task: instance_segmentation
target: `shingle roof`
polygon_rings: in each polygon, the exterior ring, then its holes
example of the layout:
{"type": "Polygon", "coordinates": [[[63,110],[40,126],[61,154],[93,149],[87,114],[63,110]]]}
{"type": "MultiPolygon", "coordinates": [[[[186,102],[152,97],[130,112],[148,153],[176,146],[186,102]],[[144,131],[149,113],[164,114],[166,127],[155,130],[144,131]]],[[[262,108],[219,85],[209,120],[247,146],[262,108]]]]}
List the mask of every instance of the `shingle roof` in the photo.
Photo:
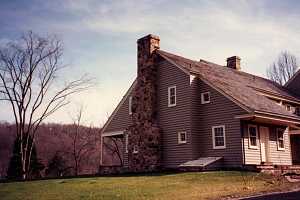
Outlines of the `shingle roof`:
{"type": "Polygon", "coordinates": [[[265,112],[272,114],[282,115],[287,117],[298,118],[298,116],[287,111],[283,106],[279,106],[277,103],[262,95],[258,92],[270,93],[291,100],[295,101],[300,102],[300,98],[297,97],[288,92],[285,88],[267,79],[233,69],[226,67],[202,60],[198,61],[194,61],[186,58],[169,53],[161,50],[157,50],[157,53],[166,59],[174,63],[178,67],[184,70],[197,75],[203,80],[207,82],[222,92],[236,101],[239,105],[243,107],[249,112],[254,112],[258,111],[265,112]]]}

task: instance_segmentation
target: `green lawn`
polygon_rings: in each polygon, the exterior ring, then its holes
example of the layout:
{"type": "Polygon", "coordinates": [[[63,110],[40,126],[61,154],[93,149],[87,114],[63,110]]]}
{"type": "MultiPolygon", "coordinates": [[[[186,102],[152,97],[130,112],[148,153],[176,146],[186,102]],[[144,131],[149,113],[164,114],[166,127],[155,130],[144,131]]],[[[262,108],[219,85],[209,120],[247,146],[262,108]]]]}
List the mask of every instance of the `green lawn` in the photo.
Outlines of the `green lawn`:
{"type": "Polygon", "coordinates": [[[181,199],[186,199],[190,200],[195,199],[216,199],[230,195],[245,195],[265,191],[286,189],[292,186],[292,185],[283,181],[265,175],[253,173],[226,171],[218,172],[200,172],[172,174],[160,174],[140,176],[99,177],[91,178],[58,179],[26,182],[0,183],[0,199],[17,200],[57,200],[68,199],[72,200],[81,199],[93,199],[116,200],[121,199],[127,200],[160,199],[170,199],[174,200],[181,199]]]}

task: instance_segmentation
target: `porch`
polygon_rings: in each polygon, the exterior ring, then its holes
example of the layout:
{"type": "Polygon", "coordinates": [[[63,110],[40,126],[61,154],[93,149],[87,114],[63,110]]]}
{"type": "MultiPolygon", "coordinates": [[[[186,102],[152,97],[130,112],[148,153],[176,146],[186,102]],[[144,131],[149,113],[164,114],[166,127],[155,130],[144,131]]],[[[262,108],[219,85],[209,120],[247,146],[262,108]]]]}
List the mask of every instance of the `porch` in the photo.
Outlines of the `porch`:
{"type": "Polygon", "coordinates": [[[124,133],[124,131],[115,131],[113,132],[106,132],[101,134],[101,153],[100,168],[107,170],[108,168],[113,169],[117,169],[122,168],[127,165],[127,150],[128,138],[124,133]]]}
{"type": "Polygon", "coordinates": [[[241,119],[242,133],[242,140],[244,159],[244,165],[252,166],[256,166],[257,170],[261,171],[262,170],[295,171],[300,172],[300,125],[299,121],[283,118],[278,116],[274,116],[259,114],[249,115],[237,116],[236,118],[241,119]]]}

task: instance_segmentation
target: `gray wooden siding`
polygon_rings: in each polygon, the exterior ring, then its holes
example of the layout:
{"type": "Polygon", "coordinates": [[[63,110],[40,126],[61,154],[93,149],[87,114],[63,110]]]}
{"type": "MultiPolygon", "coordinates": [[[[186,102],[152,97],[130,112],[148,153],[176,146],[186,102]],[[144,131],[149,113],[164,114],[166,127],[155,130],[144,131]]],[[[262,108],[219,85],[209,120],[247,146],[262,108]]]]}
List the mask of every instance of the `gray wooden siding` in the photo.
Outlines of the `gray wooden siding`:
{"type": "Polygon", "coordinates": [[[237,105],[216,90],[197,78],[192,82],[193,88],[196,90],[193,92],[194,96],[192,117],[194,144],[193,142],[194,155],[200,157],[206,157],[210,156],[217,157],[221,156],[225,159],[223,161],[225,166],[230,167],[237,167],[241,165],[243,160],[241,133],[241,127],[240,120],[235,118],[236,115],[245,114],[246,112],[237,105]],[[225,125],[225,131],[226,149],[213,149],[212,128],[214,126],[218,126],[221,125],[225,125]],[[206,104],[201,104],[201,93],[205,92],[210,92],[210,103],[206,104]]]}
{"type": "MultiPolygon", "coordinates": [[[[110,122],[108,123],[104,132],[109,132],[125,130],[128,126],[132,124],[132,119],[130,114],[129,116],[129,97],[131,96],[132,92],[127,96],[127,97],[123,103],[119,108],[116,112],[114,116],[110,122]]],[[[125,98],[126,96],[122,97],[125,98]]]]}
{"type": "Polygon", "coordinates": [[[290,138],[288,133],[288,129],[284,134],[284,138],[285,150],[278,150],[277,143],[277,137],[276,128],[281,128],[278,126],[271,125],[252,123],[243,123],[244,139],[243,137],[244,142],[245,162],[245,164],[250,165],[257,165],[261,164],[261,156],[260,135],[260,131],[259,133],[260,126],[267,127],[269,128],[269,139],[268,144],[269,158],[269,162],[273,163],[275,165],[290,165],[292,164],[292,160],[290,142],[290,138]],[[252,149],[249,147],[249,143],[248,124],[250,124],[257,125],[258,129],[258,148],[256,149],[252,149]]]}
{"type": "Polygon", "coordinates": [[[189,75],[188,75],[179,69],[175,66],[166,61],[162,61],[158,63],[158,88],[158,119],[159,125],[162,131],[162,163],[164,167],[169,168],[176,167],[180,164],[193,159],[191,141],[192,143],[191,130],[191,126],[190,119],[191,115],[190,84],[189,86],[190,80],[189,75]],[[176,96],[177,98],[175,107],[168,107],[168,87],[176,85],[176,96]],[[178,144],[178,135],[177,135],[179,131],[187,131],[187,144],[178,144]]]}

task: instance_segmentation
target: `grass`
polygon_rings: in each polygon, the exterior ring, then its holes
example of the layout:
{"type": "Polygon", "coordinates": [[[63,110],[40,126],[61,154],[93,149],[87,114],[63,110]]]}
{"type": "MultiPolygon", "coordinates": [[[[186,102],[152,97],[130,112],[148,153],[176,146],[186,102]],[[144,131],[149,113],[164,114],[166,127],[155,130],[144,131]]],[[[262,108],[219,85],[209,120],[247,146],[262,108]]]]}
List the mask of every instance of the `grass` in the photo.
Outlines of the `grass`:
{"type": "Polygon", "coordinates": [[[292,184],[283,181],[275,179],[269,176],[261,174],[246,172],[224,171],[212,172],[168,174],[141,175],[131,176],[105,177],[85,178],[63,179],[58,179],[24,182],[0,183],[0,199],[7,200],[64,200],[88,199],[119,200],[128,200],[169,199],[175,200],[186,199],[191,200],[198,199],[218,199],[227,196],[241,196],[261,192],[288,189],[292,184]]]}

